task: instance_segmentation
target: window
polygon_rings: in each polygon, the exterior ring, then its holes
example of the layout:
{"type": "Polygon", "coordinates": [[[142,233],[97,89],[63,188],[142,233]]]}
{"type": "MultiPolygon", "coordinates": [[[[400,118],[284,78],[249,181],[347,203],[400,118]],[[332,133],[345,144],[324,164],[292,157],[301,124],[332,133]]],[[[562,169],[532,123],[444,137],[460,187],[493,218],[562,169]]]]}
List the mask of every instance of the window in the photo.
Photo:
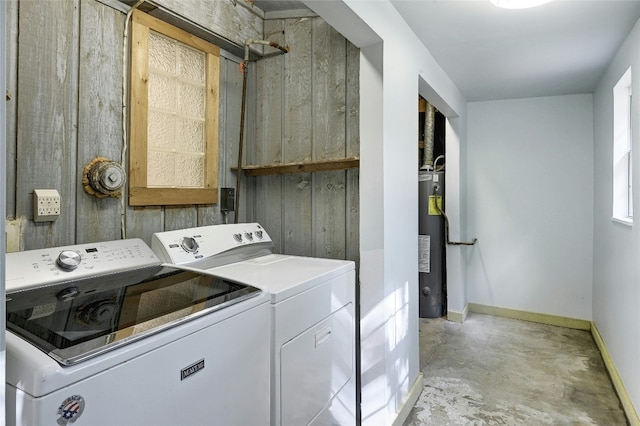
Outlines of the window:
{"type": "Polygon", "coordinates": [[[613,128],[614,132],[613,161],[613,219],[625,223],[631,224],[633,220],[632,173],[632,115],[631,69],[629,68],[615,86],[613,90],[614,108],[613,128]]]}
{"type": "Polygon", "coordinates": [[[219,48],[182,30],[136,10],[132,16],[131,35],[130,144],[129,203],[134,206],[163,205],[208,204],[217,202],[219,48]]]}

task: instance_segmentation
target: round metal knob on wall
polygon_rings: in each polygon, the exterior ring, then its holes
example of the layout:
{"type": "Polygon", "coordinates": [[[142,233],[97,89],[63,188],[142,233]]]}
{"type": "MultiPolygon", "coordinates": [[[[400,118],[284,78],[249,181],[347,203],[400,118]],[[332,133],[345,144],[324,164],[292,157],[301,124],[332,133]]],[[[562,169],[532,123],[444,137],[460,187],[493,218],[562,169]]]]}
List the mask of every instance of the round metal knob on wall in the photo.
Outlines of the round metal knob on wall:
{"type": "Polygon", "coordinates": [[[126,181],[126,172],[120,164],[103,157],[98,157],[93,160],[85,167],[83,175],[83,184],[85,191],[89,194],[100,198],[109,197],[120,197],[122,190],[126,181]]]}

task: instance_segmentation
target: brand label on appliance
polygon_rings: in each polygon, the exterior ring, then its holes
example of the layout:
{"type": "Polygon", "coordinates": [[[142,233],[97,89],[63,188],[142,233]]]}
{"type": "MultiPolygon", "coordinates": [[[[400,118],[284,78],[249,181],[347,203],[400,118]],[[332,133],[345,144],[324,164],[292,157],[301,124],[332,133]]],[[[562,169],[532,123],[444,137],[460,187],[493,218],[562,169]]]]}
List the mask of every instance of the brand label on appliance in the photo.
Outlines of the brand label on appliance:
{"type": "Polygon", "coordinates": [[[419,249],[419,261],[418,265],[419,269],[419,273],[430,273],[430,235],[418,235],[419,249]]]}
{"type": "Polygon", "coordinates": [[[82,414],[84,410],[85,405],[85,401],[83,397],[79,395],[72,395],[64,400],[57,410],[58,417],[57,421],[58,425],[63,426],[76,421],[82,414]]]}
{"type": "Polygon", "coordinates": [[[183,380],[205,368],[205,361],[206,360],[202,359],[195,363],[181,370],[181,380],[183,380]]]}

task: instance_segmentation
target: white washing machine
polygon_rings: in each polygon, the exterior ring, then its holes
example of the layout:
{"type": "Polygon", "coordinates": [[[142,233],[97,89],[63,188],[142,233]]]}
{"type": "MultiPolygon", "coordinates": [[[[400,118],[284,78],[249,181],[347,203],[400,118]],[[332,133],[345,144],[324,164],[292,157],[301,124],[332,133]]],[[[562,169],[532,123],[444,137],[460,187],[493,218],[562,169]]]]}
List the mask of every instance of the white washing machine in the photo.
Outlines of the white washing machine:
{"type": "Polygon", "coordinates": [[[272,242],[266,231],[257,223],[209,226],[158,233],[152,237],[152,248],[164,262],[205,271],[220,277],[259,288],[270,294],[272,324],[271,337],[271,425],[354,425],[356,421],[355,347],[355,264],[350,261],[272,254],[272,242]]]}
{"type": "Polygon", "coordinates": [[[6,349],[6,420],[9,425],[129,425],[268,425],[270,421],[270,362],[262,354],[270,351],[270,306],[268,294],[257,288],[201,272],[187,271],[161,265],[160,260],[142,240],[132,239],[6,254],[7,318],[6,349]]]}

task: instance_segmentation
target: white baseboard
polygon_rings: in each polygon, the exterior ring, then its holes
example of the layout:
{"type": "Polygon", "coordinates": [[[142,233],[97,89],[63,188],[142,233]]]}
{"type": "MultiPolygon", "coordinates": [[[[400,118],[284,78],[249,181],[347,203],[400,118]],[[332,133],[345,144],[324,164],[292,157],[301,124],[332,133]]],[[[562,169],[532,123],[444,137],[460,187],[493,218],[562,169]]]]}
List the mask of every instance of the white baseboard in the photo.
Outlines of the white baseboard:
{"type": "Polygon", "coordinates": [[[421,371],[416,378],[409,392],[402,405],[398,411],[395,419],[392,424],[392,426],[402,426],[408,417],[411,411],[415,405],[424,387],[423,378],[423,374],[421,371]]]}
{"type": "Polygon", "coordinates": [[[466,319],[468,315],[469,311],[469,304],[466,304],[462,312],[460,312],[452,311],[448,310],[447,315],[447,320],[450,321],[459,323],[463,323],[466,319]]]}
{"type": "Polygon", "coordinates": [[[619,375],[611,357],[599,332],[595,324],[592,321],[591,326],[591,333],[602,356],[605,365],[622,405],[630,425],[635,426],[640,425],[640,420],[622,380],[619,375]]]}
{"type": "Polygon", "coordinates": [[[471,312],[491,315],[527,321],[550,325],[559,326],[568,328],[584,330],[588,331],[591,330],[591,321],[553,315],[516,310],[473,303],[469,303],[469,311],[471,312]]]}

